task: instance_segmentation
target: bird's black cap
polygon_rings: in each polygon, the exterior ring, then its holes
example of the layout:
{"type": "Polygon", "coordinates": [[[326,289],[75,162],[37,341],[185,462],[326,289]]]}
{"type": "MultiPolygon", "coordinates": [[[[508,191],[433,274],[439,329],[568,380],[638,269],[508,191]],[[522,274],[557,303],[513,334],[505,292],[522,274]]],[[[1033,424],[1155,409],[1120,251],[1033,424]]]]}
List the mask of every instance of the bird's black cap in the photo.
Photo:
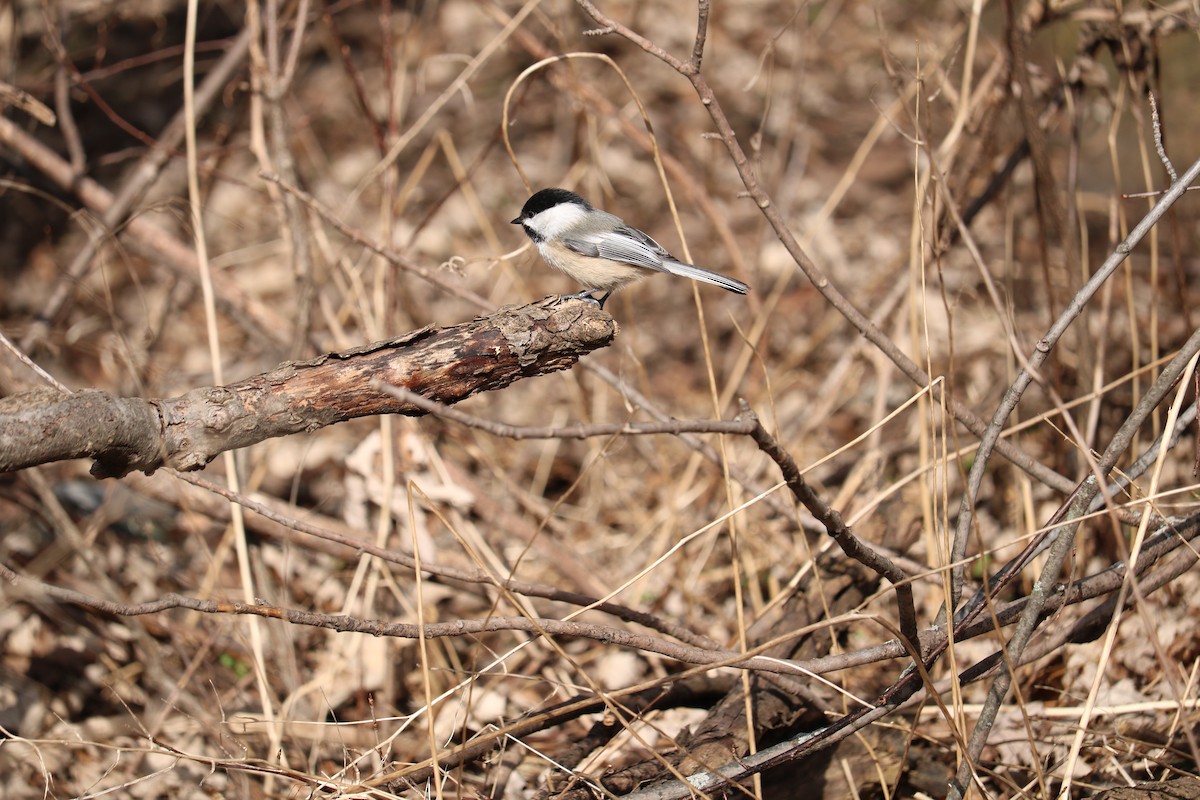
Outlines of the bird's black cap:
{"type": "Polygon", "coordinates": [[[592,210],[592,206],[581,196],[571,191],[559,188],[546,188],[538,191],[527,200],[522,208],[519,216],[510,222],[517,224],[555,206],[565,203],[574,203],[582,206],[588,210],[592,210]]]}

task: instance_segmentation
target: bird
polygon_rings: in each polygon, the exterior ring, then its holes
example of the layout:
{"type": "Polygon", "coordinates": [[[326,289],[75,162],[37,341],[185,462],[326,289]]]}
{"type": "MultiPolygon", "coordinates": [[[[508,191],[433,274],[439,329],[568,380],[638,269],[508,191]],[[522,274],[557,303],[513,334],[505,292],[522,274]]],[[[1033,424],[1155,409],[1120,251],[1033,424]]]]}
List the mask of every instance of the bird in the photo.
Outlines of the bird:
{"type": "Polygon", "coordinates": [[[629,225],[616,215],[597,209],[577,193],[561,188],[545,188],[534,193],[524,204],[519,215],[510,223],[520,225],[548,264],[584,286],[586,290],[564,297],[586,299],[597,303],[601,308],[612,293],[630,283],[658,272],[671,274],[714,285],[739,294],[746,294],[751,290],[747,284],[719,273],[678,260],[647,234],[629,225]],[[597,292],[604,292],[599,298],[593,296],[597,292]]]}

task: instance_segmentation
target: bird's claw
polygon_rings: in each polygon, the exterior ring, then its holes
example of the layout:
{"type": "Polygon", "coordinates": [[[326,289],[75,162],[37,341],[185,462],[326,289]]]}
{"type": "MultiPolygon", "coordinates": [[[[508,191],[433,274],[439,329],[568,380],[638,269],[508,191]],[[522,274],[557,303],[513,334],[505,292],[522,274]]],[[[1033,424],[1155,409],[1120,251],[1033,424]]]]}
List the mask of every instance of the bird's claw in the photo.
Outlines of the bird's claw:
{"type": "Polygon", "coordinates": [[[562,300],[573,299],[579,299],[596,303],[599,308],[603,309],[605,302],[612,292],[607,292],[598,298],[592,295],[596,290],[585,290],[580,292],[568,295],[561,296],[562,300]]]}

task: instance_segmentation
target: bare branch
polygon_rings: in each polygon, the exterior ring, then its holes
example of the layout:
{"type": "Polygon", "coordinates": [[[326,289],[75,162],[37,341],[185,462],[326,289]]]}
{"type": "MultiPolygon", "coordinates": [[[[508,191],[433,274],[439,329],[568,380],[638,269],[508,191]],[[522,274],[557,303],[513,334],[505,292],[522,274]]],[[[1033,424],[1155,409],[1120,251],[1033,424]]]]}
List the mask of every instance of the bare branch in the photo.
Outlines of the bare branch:
{"type": "Polygon", "coordinates": [[[104,392],[88,391],[66,396],[44,389],[0,399],[0,473],[67,458],[94,457],[93,475],[100,477],[120,476],[137,469],[149,473],[164,465],[183,470],[200,469],[221,452],[367,415],[394,413],[420,415],[423,410],[368,385],[378,379],[452,404],[475,393],[503,388],[522,378],[571,368],[583,354],[610,344],[618,331],[614,320],[591,302],[551,298],[531,305],[505,308],[490,316],[447,328],[425,328],[388,340],[302,362],[286,362],[270,372],[222,387],[204,387],[172,399],[116,398],[104,392]]]}

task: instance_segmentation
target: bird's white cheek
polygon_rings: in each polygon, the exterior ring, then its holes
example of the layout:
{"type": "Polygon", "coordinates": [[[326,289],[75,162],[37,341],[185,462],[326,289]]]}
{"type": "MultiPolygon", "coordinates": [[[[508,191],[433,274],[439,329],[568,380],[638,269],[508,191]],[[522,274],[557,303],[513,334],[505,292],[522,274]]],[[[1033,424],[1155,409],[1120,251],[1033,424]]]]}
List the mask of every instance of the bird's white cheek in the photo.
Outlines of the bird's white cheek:
{"type": "Polygon", "coordinates": [[[573,203],[563,203],[541,212],[530,219],[528,223],[532,228],[547,239],[552,239],[560,236],[565,232],[572,229],[587,213],[585,209],[573,203]]]}

